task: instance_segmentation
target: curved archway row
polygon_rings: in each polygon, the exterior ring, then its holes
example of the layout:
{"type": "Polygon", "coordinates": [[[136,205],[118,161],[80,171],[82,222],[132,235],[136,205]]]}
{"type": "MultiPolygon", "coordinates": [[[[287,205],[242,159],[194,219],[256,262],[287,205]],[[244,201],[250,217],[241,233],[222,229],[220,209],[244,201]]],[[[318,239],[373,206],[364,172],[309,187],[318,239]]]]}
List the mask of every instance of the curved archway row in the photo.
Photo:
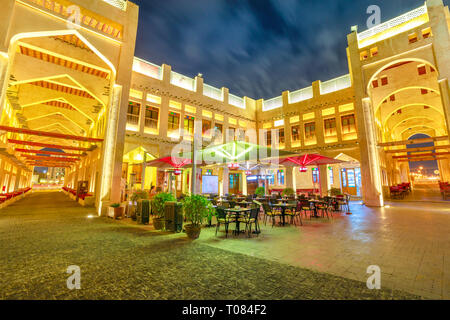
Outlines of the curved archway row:
{"type": "Polygon", "coordinates": [[[408,62],[416,62],[430,66],[437,72],[437,73],[439,77],[439,71],[437,67],[432,63],[426,60],[418,58],[414,58],[408,57],[409,58],[398,59],[384,65],[380,68],[373,74],[368,82],[366,90],[367,95],[370,91],[370,87],[372,83],[378,75],[387,69],[388,69],[398,64],[408,62]]]}

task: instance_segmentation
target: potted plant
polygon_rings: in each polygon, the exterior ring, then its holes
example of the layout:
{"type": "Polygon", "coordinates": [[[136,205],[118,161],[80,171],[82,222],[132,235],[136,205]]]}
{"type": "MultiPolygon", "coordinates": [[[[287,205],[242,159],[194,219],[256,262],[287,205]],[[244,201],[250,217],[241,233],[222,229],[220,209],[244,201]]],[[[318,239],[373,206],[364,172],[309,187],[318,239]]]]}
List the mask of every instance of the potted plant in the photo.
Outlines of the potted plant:
{"type": "Polygon", "coordinates": [[[114,210],[114,219],[121,218],[123,217],[124,213],[124,207],[121,206],[120,203],[115,203],[110,205],[114,210]]]}
{"type": "Polygon", "coordinates": [[[164,216],[165,212],[165,203],[168,201],[176,201],[176,198],[170,193],[160,193],[156,195],[155,195],[151,202],[152,208],[152,213],[154,214],[153,221],[154,228],[157,230],[162,230],[165,224],[164,216]]]}
{"type": "Polygon", "coordinates": [[[290,197],[294,195],[295,191],[291,188],[286,188],[282,191],[282,195],[286,197],[290,197]]]}
{"type": "Polygon", "coordinates": [[[213,214],[214,209],[211,203],[204,197],[200,195],[192,195],[183,199],[183,207],[186,220],[190,223],[185,226],[186,233],[189,238],[194,240],[199,237],[201,230],[201,226],[204,220],[209,216],[213,214]]]}
{"type": "Polygon", "coordinates": [[[330,188],[332,189],[328,190],[329,195],[332,196],[336,196],[341,195],[343,194],[341,190],[342,189],[336,188],[330,188]]]}
{"type": "Polygon", "coordinates": [[[148,199],[149,197],[149,193],[143,190],[138,190],[133,193],[131,197],[131,201],[135,202],[142,199],[148,199]]]}
{"type": "Polygon", "coordinates": [[[255,194],[259,197],[264,197],[265,195],[265,188],[263,187],[258,187],[257,189],[256,187],[255,194]]]}

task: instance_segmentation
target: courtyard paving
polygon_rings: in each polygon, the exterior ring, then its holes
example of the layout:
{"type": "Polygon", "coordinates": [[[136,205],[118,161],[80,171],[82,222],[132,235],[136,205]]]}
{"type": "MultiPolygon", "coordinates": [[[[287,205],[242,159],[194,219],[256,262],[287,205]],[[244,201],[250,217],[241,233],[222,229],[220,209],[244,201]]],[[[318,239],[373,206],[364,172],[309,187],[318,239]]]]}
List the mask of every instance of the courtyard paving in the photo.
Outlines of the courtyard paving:
{"type": "Polygon", "coordinates": [[[394,204],[399,207],[374,210],[356,206],[353,215],[337,217],[330,221],[307,221],[303,227],[264,227],[261,236],[249,239],[242,237],[223,239],[223,232],[216,238],[212,229],[204,229],[199,241],[189,241],[184,234],[165,234],[105,218],[86,218],[95,210],[80,207],[60,192],[35,193],[0,211],[0,240],[1,246],[0,299],[399,299],[448,298],[449,245],[448,240],[450,209],[432,207],[427,212],[402,204],[394,204]],[[382,290],[369,290],[366,286],[366,267],[372,264],[380,265],[382,272],[382,290]],[[67,290],[67,266],[76,265],[81,268],[81,290],[67,290]],[[398,285],[385,285],[385,278],[390,275],[394,284],[411,278],[411,288],[398,285]],[[428,290],[429,279],[441,279],[433,283],[428,290]],[[440,292],[435,289],[439,283],[440,292]]]}

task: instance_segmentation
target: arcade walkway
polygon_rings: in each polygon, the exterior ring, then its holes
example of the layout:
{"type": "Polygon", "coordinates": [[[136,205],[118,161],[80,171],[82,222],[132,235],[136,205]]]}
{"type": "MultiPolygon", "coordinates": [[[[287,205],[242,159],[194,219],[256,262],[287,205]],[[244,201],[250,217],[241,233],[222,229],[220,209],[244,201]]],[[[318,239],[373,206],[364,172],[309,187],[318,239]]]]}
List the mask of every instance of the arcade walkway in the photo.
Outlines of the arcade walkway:
{"type": "MultiPolygon", "coordinates": [[[[0,299],[363,299],[384,298],[417,299],[417,296],[382,285],[382,290],[368,290],[363,282],[303,268],[307,263],[331,253],[330,260],[336,267],[348,260],[349,266],[359,261],[365,267],[370,259],[360,261],[359,256],[365,257],[376,245],[375,257],[394,254],[399,250],[404,254],[395,260],[408,261],[408,256],[421,258],[417,268],[422,267],[425,260],[442,263],[429,270],[438,277],[449,277],[443,269],[444,251],[448,252],[448,231],[450,213],[416,212],[412,208],[403,209],[396,219],[394,211],[360,213],[356,208],[353,215],[340,218],[326,224],[311,222],[302,229],[292,227],[282,228],[264,228],[261,237],[220,240],[214,237],[212,230],[205,229],[200,240],[193,242],[187,240],[184,234],[161,234],[104,218],[86,218],[94,210],[80,207],[60,192],[34,193],[0,212],[0,236],[2,263],[0,267],[0,299]],[[66,268],[72,264],[81,267],[81,290],[68,290],[66,286],[66,268]],[[275,246],[282,246],[279,251],[287,257],[265,257],[263,252],[275,252],[275,246]],[[359,247],[367,252],[352,250],[359,247]],[[246,248],[244,255],[238,252],[246,248]],[[434,221],[442,227],[436,228],[434,221]]],[[[424,289],[424,298],[436,298],[424,289]]]]}

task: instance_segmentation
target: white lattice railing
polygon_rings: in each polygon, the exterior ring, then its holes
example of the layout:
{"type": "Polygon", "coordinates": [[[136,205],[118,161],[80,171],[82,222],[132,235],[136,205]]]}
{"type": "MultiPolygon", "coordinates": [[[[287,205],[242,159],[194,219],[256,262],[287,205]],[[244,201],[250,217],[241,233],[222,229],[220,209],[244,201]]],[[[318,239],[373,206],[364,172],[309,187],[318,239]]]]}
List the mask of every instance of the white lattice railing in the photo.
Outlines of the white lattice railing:
{"type": "Polygon", "coordinates": [[[229,94],[229,104],[233,105],[234,106],[238,107],[242,109],[245,109],[245,103],[243,98],[236,96],[232,94],[229,94]]]}
{"type": "Polygon", "coordinates": [[[195,80],[178,73],[171,71],[171,76],[170,83],[174,85],[191,91],[195,91],[195,80]]]}
{"type": "Polygon", "coordinates": [[[427,7],[426,5],[409,12],[372,28],[358,34],[358,42],[363,40],[390,29],[414,19],[419,17],[427,13],[427,7]]]}
{"type": "Polygon", "coordinates": [[[108,3],[124,11],[126,11],[127,5],[127,0],[103,0],[103,1],[108,3]]]}
{"type": "Polygon", "coordinates": [[[203,87],[203,95],[204,95],[211,98],[216,100],[223,101],[223,95],[222,90],[206,84],[204,84],[203,87]]]}
{"type": "Polygon", "coordinates": [[[154,64],[135,57],[133,61],[133,71],[151,77],[161,80],[162,78],[162,67],[154,64]]]}
{"type": "Polygon", "coordinates": [[[307,100],[313,98],[313,89],[311,85],[310,87],[309,87],[292,92],[289,93],[289,102],[290,104],[299,102],[307,100]]]}
{"type": "Polygon", "coordinates": [[[272,110],[279,108],[283,106],[283,101],[282,96],[280,96],[268,100],[264,100],[263,103],[263,111],[267,111],[272,110]]]}
{"type": "Polygon", "coordinates": [[[352,86],[350,74],[349,74],[321,83],[320,86],[320,91],[321,95],[329,93],[334,92],[348,88],[352,86]]]}

